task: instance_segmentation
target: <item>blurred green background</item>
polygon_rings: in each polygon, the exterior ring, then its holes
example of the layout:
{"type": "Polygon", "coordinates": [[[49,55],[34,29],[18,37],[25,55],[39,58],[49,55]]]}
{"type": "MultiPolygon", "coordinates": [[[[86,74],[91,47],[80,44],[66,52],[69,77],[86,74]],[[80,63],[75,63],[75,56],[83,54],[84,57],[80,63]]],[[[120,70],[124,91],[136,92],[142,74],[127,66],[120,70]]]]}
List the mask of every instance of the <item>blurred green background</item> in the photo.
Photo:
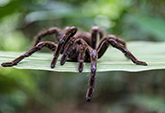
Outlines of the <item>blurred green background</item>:
{"type": "MultiPolygon", "coordinates": [[[[97,73],[97,80],[94,97],[90,103],[85,101],[85,96],[88,85],[88,79],[89,73],[62,73],[45,71],[27,70],[20,70],[12,68],[4,68],[0,67],[0,113],[77,113],[165,113],[165,82],[164,70],[158,70],[132,73],[128,72],[107,72],[97,73]]],[[[75,26],[84,31],[90,31],[90,28],[94,25],[100,26],[108,33],[114,34],[121,37],[127,41],[165,41],[165,0],[80,0],[82,1],[74,0],[0,0],[0,51],[26,51],[33,46],[32,45],[33,37],[39,32],[54,26],[61,28],[68,26],[75,26]]],[[[46,39],[50,41],[52,37],[46,39]]],[[[47,51],[47,49],[42,51],[47,51]]]]}

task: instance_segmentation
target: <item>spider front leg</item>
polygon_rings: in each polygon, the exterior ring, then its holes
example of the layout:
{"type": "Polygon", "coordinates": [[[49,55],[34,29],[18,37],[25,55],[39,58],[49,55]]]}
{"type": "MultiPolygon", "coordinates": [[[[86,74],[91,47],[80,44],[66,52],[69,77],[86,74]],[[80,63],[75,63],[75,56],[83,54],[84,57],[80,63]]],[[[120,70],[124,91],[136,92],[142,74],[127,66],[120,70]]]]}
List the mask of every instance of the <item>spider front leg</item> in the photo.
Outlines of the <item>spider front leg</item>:
{"type": "MultiPolygon", "coordinates": [[[[84,65],[85,64],[83,64],[86,57],[84,56],[87,54],[91,55],[90,56],[91,68],[91,72],[89,80],[89,87],[86,94],[86,100],[89,101],[92,99],[94,91],[95,83],[95,77],[96,73],[97,61],[98,56],[97,51],[89,46],[83,39],[79,38],[80,39],[76,39],[74,42],[73,48],[74,47],[76,46],[78,49],[77,48],[78,54],[78,68],[79,72],[82,72],[84,65]]],[[[65,56],[64,53],[62,57],[65,56]]],[[[68,45],[69,47],[69,44],[68,45]]]]}
{"type": "Polygon", "coordinates": [[[70,52],[71,52],[73,47],[75,47],[74,41],[77,39],[74,37],[72,37],[69,42],[65,45],[65,48],[63,54],[61,58],[60,64],[63,65],[65,64],[63,63],[65,63],[67,59],[70,54],[70,52]]]}
{"type": "Polygon", "coordinates": [[[10,67],[16,65],[22,60],[26,57],[28,57],[37,51],[41,50],[43,47],[46,47],[53,51],[56,49],[57,45],[54,43],[49,41],[46,41],[38,43],[35,47],[34,47],[28,51],[24,54],[20,56],[14,60],[10,62],[2,63],[1,66],[6,67],[10,67]]]}
{"type": "Polygon", "coordinates": [[[87,91],[86,98],[87,101],[90,101],[92,98],[94,93],[95,81],[96,70],[97,64],[97,59],[98,55],[97,57],[97,51],[96,50],[92,50],[90,55],[91,61],[91,74],[89,80],[89,87],[87,91]]]}
{"type": "Polygon", "coordinates": [[[89,80],[89,87],[86,94],[86,99],[88,102],[92,99],[94,92],[95,82],[95,78],[97,65],[97,61],[98,55],[96,50],[92,48],[82,39],[78,39],[74,42],[80,45],[79,48],[79,55],[78,59],[79,65],[78,64],[79,68],[78,67],[80,73],[82,70],[80,69],[83,69],[83,65],[85,54],[86,50],[87,52],[90,56],[91,68],[91,72],[89,80]]]}
{"type": "Polygon", "coordinates": [[[59,56],[60,53],[63,53],[64,47],[66,43],[70,40],[70,38],[74,36],[77,31],[77,28],[73,26],[69,28],[68,28],[66,32],[63,36],[59,41],[58,46],[54,54],[54,56],[51,63],[51,68],[54,68],[57,62],[57,60],[59,56]]]}

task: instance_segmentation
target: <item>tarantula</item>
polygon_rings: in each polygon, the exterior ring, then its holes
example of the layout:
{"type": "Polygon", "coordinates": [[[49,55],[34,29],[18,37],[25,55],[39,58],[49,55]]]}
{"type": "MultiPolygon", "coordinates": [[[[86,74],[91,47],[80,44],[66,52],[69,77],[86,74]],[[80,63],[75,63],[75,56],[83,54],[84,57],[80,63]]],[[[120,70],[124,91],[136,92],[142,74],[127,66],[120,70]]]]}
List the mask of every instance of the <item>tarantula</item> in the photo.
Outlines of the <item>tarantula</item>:
{"type": "Polygon", "coordinates": [[[102,56],[105,52],[109,45],[113,46],[113,47],[118,49],[122,52],[124,53],[127,58],[132,60],[132,62],[138,65],[147,65],[147,63],[138,60],[127,50],[125,41],[123,39],[119,38],[114,35],[108,35],[104,36],[103,30],[101,29],[97,26],[93,26],[91,30],[91,33],[87,32],[77,32],[78,29],[76,27],[72,26],[73,27],[67,27],[63,30],[60,29],[56,27],[53,27],[47,30],[40,32],[36,37],[35,43],[33,47],[28,51],[14,60],[10,62],[2,63],[1,66],[6,67],[8,67],[16,65],[22,60],[26,57],[28,57],[37,51],[41,50],[44,47],[46,47],[53,51],[54,51],[54,56],[51,62],[50,68],[54,68],[55,66],[60,53],[62,55],[60,62],[61,66],[62,64],[63,66],[66,61],[68,57],[69,58],[74,61],[78,61],[78,71],[81,72],[83,71],[84,64],[82,63],[87,62],[91,62],[91,73],[89,79],[89,87],[86,94],[86,100],[89,101],[92,99],[94,91],[95,83],[95,79],[97,64],[97,59],[101,58],[102,56]],[[55,44],[54,42],[48,41],[41,41],[41,39],[47,35],[53,35],[51,34],[55,34],[59,44],[55,44]],[[99,35],[100,41],[97,47],[96,43],[97,45],[97,35],[99,35]]]}

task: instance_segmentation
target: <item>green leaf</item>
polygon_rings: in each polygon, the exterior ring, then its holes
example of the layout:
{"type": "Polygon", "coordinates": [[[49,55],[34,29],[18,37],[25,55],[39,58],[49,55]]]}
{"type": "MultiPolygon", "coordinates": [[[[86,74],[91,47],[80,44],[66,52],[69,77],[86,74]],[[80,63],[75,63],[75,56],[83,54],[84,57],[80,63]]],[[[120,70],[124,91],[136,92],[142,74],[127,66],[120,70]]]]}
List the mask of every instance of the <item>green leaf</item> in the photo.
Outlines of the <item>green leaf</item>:
{"type": "MultiPolygon", "coordinates": [[[[148,66],[135,65],[132,61],[126,58],[122,52],[112,47],[109,47],[105,54],[97,61],[97,72],[114,71],[124,71],[135,72],[160,69],[165,69],[165,48],[165,42],[139,42],[130,42],[126,44],[128,48],[138,60],[147,62],[148,66]]],[[[60,64],[60,56],[57,63],[55,68],[53,69],[50,68],[50,64],[51,60],[53,57],[53,53],[44,53],[38,52],[23,60],[18,64],[12,67],[16,68],[21,69],[29,69],[44,70],[62,72],[78,72],[77,66],[78,64],[77,62],[73,62],[69,60],[62,66],[60,64]]],[[[23,54],[25,52],[8,52],[0,51],[0,63],[4,62],[8,62],[23,54]]],[[[83,72],[90,72],[90,63],[84,63],[84,67],[83,72]]]]}

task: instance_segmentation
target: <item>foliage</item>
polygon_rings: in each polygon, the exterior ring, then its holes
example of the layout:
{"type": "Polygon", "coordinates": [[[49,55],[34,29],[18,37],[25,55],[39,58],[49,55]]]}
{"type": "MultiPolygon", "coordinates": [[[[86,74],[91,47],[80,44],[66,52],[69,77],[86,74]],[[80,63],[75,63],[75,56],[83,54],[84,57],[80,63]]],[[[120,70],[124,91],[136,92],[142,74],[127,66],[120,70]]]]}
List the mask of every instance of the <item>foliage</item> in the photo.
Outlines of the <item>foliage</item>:
{"type": "MultiPolygon", "coordinates": [[[[17,113],[22,112],[26,113],[33,112],[45,113],[56,112],[89,112],[91,113],[104,112],[141,113],[147,113],[156,112],[161,113],[165,112],[164,107],[165,92],[164,91],[165,86],[164,81],[164,70],[157,70],[160,69],[164,69],[164,67],[155,68],[156,64],[151,61],[157,62],[163,65],[164,57],[163,58],[164,52],[163,51],[164,43],[146,42],[136,42],[132,43],[129,43],[129,49],[141,60],[147,61],[150,65],[147,67],[141,66],[137,66],[126,60],[122,54],[116,50],[109,50],[114,53],[108,57],[103,57],[114,60],[115,64],[118,60],[123,63],[126,62],[136,69],[140,67],[149,68],[153,65],[156,70],[140,72],[117,72],[119,71],[110,72],[97,72],[97,83],[94,98],[90,104],[85,102],[85,92],[87,88],[87,73],[75,73],[29,70],[20,70],[12,68],[4,68],[0,67],[0,113],[17,113]],[[120,58],[113,56],[114,55],[120,55],[120,58]]],[[[7,57],[4,55],[9,55],[13,52],[3,52],[6,51],[13,51],[14,55],[21,55],[15,51],[27,51],[30,47],[34,36],[41,30],[54,26],[62,28],[73,25],[84,31],[89,31],[92,25],[97,25],[105,29],[107,35],[111,33],[121,37],[127,41],[138,41],[136,40],[145,41],[164,41],[165,17],[165,0],[104,0],[80,0],[82,1],[74,0],[0,0],[0,55],[3,60],[10,61],[14,58],[7,57]]],[[[36,53],[31,58],[23,60],[19,66],[34,58],[42,53],[36,53]]],[[[74,65],[74,71],[77,71],[77,63],[66,62],[74,65]]],[[[52,54],[41,54],[44,55],[49,55],[47,60],[51,59],[52,54]]],[[[84,67],[91,67],[87,63],[84,67]]],[[[47,61],[47,66],[49,69],[49,61],[47,61]]],[[[113,65],[114,66],[113,71],[117,67],[113,65]]],[[[58,66],[60,69],[64,66],[58,66]]],[[[86,68],[84,71],[89,72],[86,68]]],[[[100,59],[101,63],[104,59],[100,59]]],[[[98,71],[101,67],[98,66],[98,71]]],[[[128,66],[127,69],[131,69],[128,66]]]]}

